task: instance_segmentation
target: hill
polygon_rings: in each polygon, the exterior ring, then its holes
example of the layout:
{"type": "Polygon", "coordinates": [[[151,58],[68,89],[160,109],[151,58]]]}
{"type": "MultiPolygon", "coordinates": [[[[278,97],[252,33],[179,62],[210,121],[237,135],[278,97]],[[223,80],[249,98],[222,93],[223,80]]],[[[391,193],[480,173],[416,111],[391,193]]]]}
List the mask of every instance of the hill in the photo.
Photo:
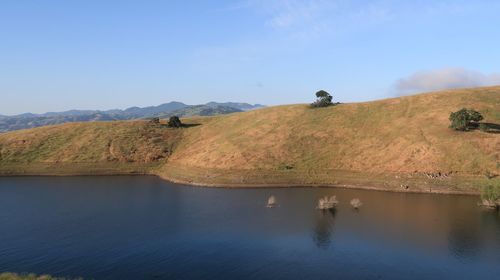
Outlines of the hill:
{"type": "Polygon", "coordinates": [[[201,116],[211,116],[227,114],[240,112],[244,111],[233,107],[226,106],[220,105],[195,105],[197,106],[192,106],[178,110],[167,112],[161,113],[154,116],[166,119],[172,116],[184,117],[201,116]]]}
{"type": "Polygon", "coordinates": [[[147,173],[151,167],[158,165],[171,155],[178,140],[182,134],[181,130],[170,129],[144,121],[118,121],[116,122],[101,122],[69,123],[60,125],[43,127],[0,134],[0,174],[7,175],[11,174],[24,175],[51,174],[65,175],[82,174],[100,174],[147,173]]]}
{"type": "Polygon", "coordinates": [[[226,102],[222,103],[214,102],[208,102],[210,103],[206,103],[205,105],[213,107],[221,106],[233,108],[243,111],[248,111],[257,109],[262,108],[266,107],[265,106],[261,104],[253,104],[232,102],[226,102]]]}
{"type": "Polygon", "coordinates": [[[103,111],[95,110],[72,110],[61,112],[50,112],[42,114],[38,114],[26,113],[14,116],[4,116],[0,115],[0,132],[10,131],[71,122],[106,121],[141,119],[155,117],[169,117],[173,115],[184,116],[189,116],[200,115],[204,116],[231,113],[245,111],[263,107],[262,105],[256,104],[254,105],[246,103],[220,103],[212,102],[202,105],[189,105],[179,102],[169,102],[157,106],[139,107],[131,107],[124,110],[116,109],[103,111]]]}
{"type": "MultiPolygon", "coordinates": [[[[449,129],[449,113],[464,107],[471,107],[480,111],[485,117],[484,123],[500,124],[500,87],[453,90],[361,103],[341,104],[325,108],[312,109],[307,105],[291,105],[271,107],[242,113],[209,117],[195,117],[182,120],[193,125],[180,130],[160,128],[153,130],[163,137],[156,147],[170,146],[172,151],[148,171],[174,181],[206,185],[346,185],[408,191],[459,192],[475,192],[475,183],[485,171],[500,174],[500,134],[478,131],[460,132],[449,129]]],[[[104,142],[120,134],[110,134],[101,126],[99,152],[93,149],[92,136],[86,136],[102,124],[87,123],[78,125],[78,129],[66,125],[0,134],[1,163],[0,172],[13,162],[57,163],[61,154],[66,154],[70,162],[93,155],[93,161],[101,153],[108,155],[104,142]],[[41,153],[39,135],[58,139],[79,130],[79,136],[64,140],[64,150],[56,145],[50,153],[41,153]],[[81,137],[88,139],[87,148],[81,149],[81,137]],[[26,141],[23,148],[14,150],[21,140],[26,141]]],[[[139,136],[137,127],[148,123],[116,122],[107,125],[119,127],[129,135],[127,141],[142,143],[145,148],[152,145],[146,136],[139,136]]],[[[125,145],[122,152],[135,154],[134,162],[143,162],[145,153],[132,153],[125,145]]],[[[106,157],[99,157],[100,162],[106,162],[106,157]]]]}
{"type": "Polygon", "coordinates": [[[99,121],[103,121],[122,120],[122,118],[116,117],[112,115],[103,113],[99,113],[95,112],[97,113],[92,113],[63,115],[55,114],[53,115],[39,116],[31,114],[24,114],[20,116],[0,118],[0,132],[11,131],[37,127],[51,125],[60,124],[70,122],[80,122],[99,121]]]}

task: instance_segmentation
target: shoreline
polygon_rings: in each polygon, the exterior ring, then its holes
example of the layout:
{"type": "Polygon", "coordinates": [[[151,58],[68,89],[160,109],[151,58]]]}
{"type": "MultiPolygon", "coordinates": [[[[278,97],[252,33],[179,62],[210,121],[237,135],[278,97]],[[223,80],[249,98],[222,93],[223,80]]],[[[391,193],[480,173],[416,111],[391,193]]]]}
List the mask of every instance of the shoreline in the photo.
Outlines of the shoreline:
{"type": "Polygon", "coordinates": [[[75,164],[59,165],[47,164],[49,165],[22,166],[0,166],[0,177],[40,177],[45,176],[49,177],[80,176],[156,176],[163,180],[177,184],[201,187],[222,188],[337,188],[370,190],[403,193],[443,194],[456,195],[480,195],[480,190],[473,185],[479,180],[478,176],[461,176],[457,175],[445,180],[428,179],[420,177],[414,174],[385,172],[381,173],[363,173],[355,171],[337,170],[328,170],[312,174],[303,171],[263,170],[220,170],[161,164],[147,166],[139,164],[111,165],[104,165],[75,164]],[[404,184],[408,188],[401,188],[404,184]]]}
{"type": "Polygon", "coordinates": [[[247,188],[251,189],[270,188],[332,188],[353,189],[377,191],[397,193],[424,194],[454,195],[461,195],[476,196],[480,194],[479,191],[465,191],[443,190],[433,190],[429,191],[415,190],[405,190],[389,189],[381,187],[373,186],[350,185],[346,184],[296,184],[298,183],[282,184],[271,183],[251,184],[248,183],[244,184],[210,183],[187,181],[164,177],[160,175],[150,174],[157,176],[163,180],[177,184],[199,187],[216,188],[226,188],[230,189],[247,188]]]}
{"type": "Polygon", "coordinates": [[[326,187],[370,190],[406,193],[449,194],[472,195],[479,195],[480,191],[477,184],[481,177],[467,174],[456,174],[446,179],[428,179],[422,174],[417,174],[397,172],[389,172],[373,173],[344,170],[325,170],[311,174],[306,171],[274,170],[231,170],[209,169],[167,164],[152,173],[167,181],[176,183],[203,187],[226,188],[260,188],[273,187],[277,188],[298,187],[326,187]]]}
{"type": "Polygon", "coordinates": [[[381,187],[340,184],[300,184],[296,183],[284,184],[269,183],[253,184],[249,183],[243,184],[211,183],[206,183],[180,180],[169,178],[153,173],[113,173],[91,174],[86,173],[58,174],[1,174],[0,178],[17,177],[86,177],[127,176],[150,176],[157,177],[164,181],[176,184],[196,187],[211,188],[226,188],[231,189],[246,188],[250,189],[273,188],[332,188],[353,189],[400,193],[421,194],[457,195],[463,195],[474,196],[479,195],[479,192],[471,191],[438,190],[425,191],[417,190],[403,190],[389,189],[381,187]]]}

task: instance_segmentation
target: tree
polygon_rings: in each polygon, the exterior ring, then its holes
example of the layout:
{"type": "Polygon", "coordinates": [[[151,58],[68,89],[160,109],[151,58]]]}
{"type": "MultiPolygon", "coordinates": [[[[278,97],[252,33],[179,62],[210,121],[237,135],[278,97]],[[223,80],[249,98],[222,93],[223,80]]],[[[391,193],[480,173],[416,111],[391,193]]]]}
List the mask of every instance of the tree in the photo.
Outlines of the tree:
{"type": "Polygon", "coordinates": [[[170,117],[167,125],[169,126],[167,127],[179,128],[183,126],[183,125],[180,120],[178,116],[174,116],[170,117]]]}
{"type": "Polygon", "coordinates": [[[450,128],[461,131],[467,131],[470,129],[472,122],[478,122],[482,120],[483,116],[478,112],[472,109],[470,109],[462,108],[461,110],[454,112],[450,113],[449,120],[451,121],[450,128]]]}
{"type": "Polygon", "coordinates": [[[313,107],[326,107],[332,105],[332,96],[327,92],[323,90],[321,90],[317,92],[316,93],[317,100],[310,105],[313,107]]]}

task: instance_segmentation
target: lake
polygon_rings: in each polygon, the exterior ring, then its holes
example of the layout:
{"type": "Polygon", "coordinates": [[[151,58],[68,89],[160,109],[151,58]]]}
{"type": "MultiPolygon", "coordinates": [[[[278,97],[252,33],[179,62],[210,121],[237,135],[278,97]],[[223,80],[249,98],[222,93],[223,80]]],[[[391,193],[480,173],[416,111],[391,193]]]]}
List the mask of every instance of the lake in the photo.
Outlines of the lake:
{"type": "Polygon", "coordinates": [[[103,279],[400,279],[498,279],[500,272],[500,213],[483,210],[477,206],[479,197],[397,193],[331,188],[264,188],[238,189],[193,187],[169,183],[155,177],[145,176],[118,176],[110,177],[0,177],[0,271],[45,273],[57,276],[103,279]],[[324,195],[336,195],[340,203],[335,212],[315,210],[317,200],[324,195]],[[264,207],[270,194],[276,196],[279,207],[271,209],[264,207]],[[357,212],[350,207],[349,201],[357,196],[364,204],[357,212]]]}

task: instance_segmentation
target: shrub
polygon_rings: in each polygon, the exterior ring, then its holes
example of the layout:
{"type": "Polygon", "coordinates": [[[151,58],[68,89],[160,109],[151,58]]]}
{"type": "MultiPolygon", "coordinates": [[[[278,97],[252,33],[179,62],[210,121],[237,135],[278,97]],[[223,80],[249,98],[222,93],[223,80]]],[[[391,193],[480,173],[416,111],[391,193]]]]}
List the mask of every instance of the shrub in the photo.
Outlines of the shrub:
{"type": "Polygon", "coordinates": [[[462,108],[461,110],[454,112],[450,113],[449,120],[451,121],[450,128],[461,131],[467,131],[470,129],[472,122],[478,122],[482,120],[483,116],[478,112],[472,109],[470,109],[462,108]]]}
{"type": "Polygon", "coordinates": [[[180,120],[178,116],[172,116],[171,118],[170,116],[168,123],[167,122],[168,127],[177,128],[179,128],[183,126],[183,125],[180,120]]]}
{"type": "Polygon", "coordinates": [[[500,206],[500,180],[487,180],[483,185],[481,191],[481,195],[482,205],[491,208],[497,208],[497,210],[500,206]]]}
{"type": "Polygon", "coordinates": [[[337,200],[335,195],[330,197],[326,196],[322,198],[320,198],[318,202],[317,209],[324,210],[332,209],[338,204],[338,200],[337,200]]]}
{"type": "Polygon", "coordinates": [[[329,106],[333,104],[332,101],[333,97],[327,92],[323,90],[321,90],[317,92],[316,93],[317,100],[310,105],[313,107],[325,107],[329,106]]]}
{"type": "Polygon", "coordinates": [[[355,198],[351,200],[350,203],[353,208],[356,209],[360,208],[363,205],[359,198],[355,198]]]}

